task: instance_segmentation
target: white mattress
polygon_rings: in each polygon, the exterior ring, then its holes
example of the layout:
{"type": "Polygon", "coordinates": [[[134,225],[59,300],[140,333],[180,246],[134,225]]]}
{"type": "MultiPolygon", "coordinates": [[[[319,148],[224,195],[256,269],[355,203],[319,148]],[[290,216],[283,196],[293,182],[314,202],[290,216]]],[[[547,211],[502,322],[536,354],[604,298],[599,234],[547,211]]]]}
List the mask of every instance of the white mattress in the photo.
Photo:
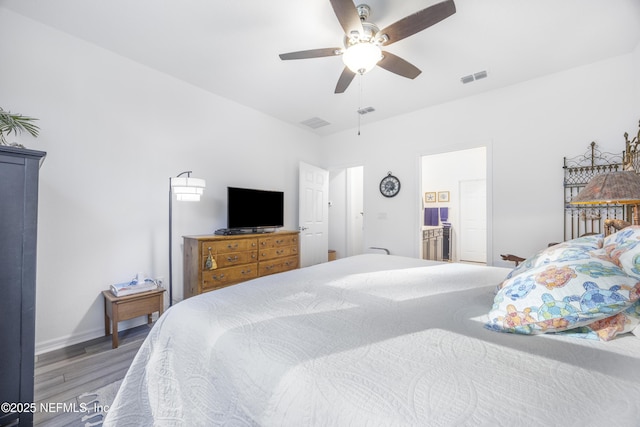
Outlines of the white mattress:
{"type": "Polygon", "coordinates": [[[432,262],[372,253],[254,280],[186,300],[164,312],[138,353],[103,425],[159,426],[164,425],[188,426],[243,425],[276,426],[412,425],[429,426],[599,426],[640,426],[640,339],[628,334],[605,343],[558,336],[525,336],[497,333],[483,328],[486,315],[492,305],[494,288],[510,270],[501,268],[432,262]]]}

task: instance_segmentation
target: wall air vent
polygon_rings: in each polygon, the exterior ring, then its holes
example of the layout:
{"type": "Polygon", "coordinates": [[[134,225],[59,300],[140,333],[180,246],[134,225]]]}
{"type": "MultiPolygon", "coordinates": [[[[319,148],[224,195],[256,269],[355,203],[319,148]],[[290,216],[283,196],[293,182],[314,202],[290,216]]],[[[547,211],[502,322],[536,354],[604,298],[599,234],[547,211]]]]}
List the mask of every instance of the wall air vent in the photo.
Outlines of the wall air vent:
{"type": "Polygon", "coordinates": [[[314,117],[301,122],[300,123],[313,129],[316,129],[325,126],[329,125],[330,123],[322,119],[317,117],[314,117]]]}
{"type": "Polygon", "coordinates": [[[363,115],[367,114],[371,112],[373,112],[376,110],[372,107],[365,107],[357,110],[358,114],[363,115]]]}

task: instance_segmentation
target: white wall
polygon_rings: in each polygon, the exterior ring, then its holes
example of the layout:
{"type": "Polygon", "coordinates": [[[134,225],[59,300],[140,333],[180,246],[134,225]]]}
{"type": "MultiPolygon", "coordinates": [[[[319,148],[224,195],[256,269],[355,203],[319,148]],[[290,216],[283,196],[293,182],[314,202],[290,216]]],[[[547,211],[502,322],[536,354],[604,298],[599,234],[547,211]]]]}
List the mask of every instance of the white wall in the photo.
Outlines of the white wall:
{"type": "MultiPolygon", "coordinates": [[[[640,73],[640,44],[639,42],[634,51],[633,55],[633,61],[632,70],[636,76],[640,73]]],[[[640,93],[640,79],[635,78],[633,82],[634,85],[632,91],[635,95],[636,105],[636,110],[640,108],[640,96],[636,96],[640,93]]],[[[628,133],[632,134],[635,132],[631,131],[628,133]]]]}
{"type": "Polygon", "coordinates": [[[226,185],[285,190],[285,228],[298,229],[297,182],[299,160],[314,164],[319,157],[318,137],[145,67],[131,61],[0,8],[0,50],[3,54],[0,84],[1,107],[11,111],[40,118],[41,135],[37,140],[25,135],[18,140],[28,147],[48,153],[41,170],[39,207],[36,338],[38,352],[95,337],[104,333],[101,291],[113,283],[128,280],[138,271],[168,280],[168,179],[183,171],[192,169],[193,175],[208,180],[205,195],[200,203],[174,202],[174,281],[174,298],[182,297],[182,235],[210,233],[226,225],[226,185]]]}
{"type": "Polygon", "coordinates": [[[419,242],[416,224],[420,222],[420,193],[419,160],[422,155],[446,152],[486,145],[489,153],[488,165],[490,186],[487,197],[494,202],[490,207],[488,264],[513,265],[500,260],[499,253],[511,253],[527,256],[552,242],[561,240],[563,235],[563,157],[583,154],[592,140],[604,151],[621,152],[624,148],[623,132],[636,132],[640,111],[640,93],[637,82],[640,71],[637,49],[633,54],[618,57],[520,84],[364,126],[359,137],[353,130],[323,138],[326,167],[348,163],[365,165],[365,246],[389,247],[395,255],[419,256],[419,242]],[[378,193],[378,182],[390,170],[402,180],[402,192],[389,200],[378,193]]]}

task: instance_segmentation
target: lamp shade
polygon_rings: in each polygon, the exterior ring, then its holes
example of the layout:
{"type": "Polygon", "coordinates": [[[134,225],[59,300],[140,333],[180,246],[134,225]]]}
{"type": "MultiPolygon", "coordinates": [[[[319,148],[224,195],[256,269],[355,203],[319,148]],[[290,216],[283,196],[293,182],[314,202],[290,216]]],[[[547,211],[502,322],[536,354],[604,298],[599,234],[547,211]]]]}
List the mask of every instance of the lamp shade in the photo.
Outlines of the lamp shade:
{"type": "Polygon", "coordinates": [[[173,224],[172,216],[173,194],[175,194],[178,201],[199,201],[206,185],[205,179],[190,178],[191,171],[185,171],[174,177],[169,178],[170,185],[169,186],[169,258],[169,306],[172,306],[173,302],[172,281],[173,274],[172,263],[172,248],[173,224]]]}
{"type": "Polygon", "coordinates": [[[171,185],[173,193],[176,194],[177,200],[184,201],[199,201],[205,187],[206,187],[206,183],[204,179],[185,177],[176,177],[171,179],[171,185]]]}
{"type": "Polygon", "coordinates": [[[634,172],[630,171],[616,171],[597,175],[589,181],[585,187],[571,200],[570,204],[640,204],[640,176],[634,172]]]}
{"type": "Polygon", "coordinates": [[[349,46],[343,55],[343,62],[353,73],[363,74],[371,70],[380,60],[382,56],[381,50],[379,46],[369,42],[360,42],[353,45],[349,46]]]}

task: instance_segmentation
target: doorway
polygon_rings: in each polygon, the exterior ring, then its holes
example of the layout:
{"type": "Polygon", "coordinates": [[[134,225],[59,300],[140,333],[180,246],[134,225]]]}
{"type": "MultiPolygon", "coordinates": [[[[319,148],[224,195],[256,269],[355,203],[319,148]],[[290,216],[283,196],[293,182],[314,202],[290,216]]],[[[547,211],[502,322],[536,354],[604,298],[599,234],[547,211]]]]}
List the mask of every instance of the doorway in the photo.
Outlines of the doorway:
{"type": "Polygon", "coordinates": [[[342,258],[357,255],[364,252],[364,195],[364,166],[359,166],[330,170],[329,177],[329,249],[336,251],[336,258],[342,258]]]}
{"type": "Polygon", "coordinates": [[[455,262],[464,261],[487,263],[487,147],[476,148],[422,156],[421,161],[421,199],[420,248],[421,257],[425,257],[422,240],[423,231],[432,227],[450,226],[448,235],[450,255],[448,259],[455,262]],[[434,220],[432,215],[424,214],[438,211],[438,217],[434,220]],[[446,219],[442,220],[442,212],[446,212],[446,219]],[[428,226],[424,221],[429,217],[428,226]]]}

